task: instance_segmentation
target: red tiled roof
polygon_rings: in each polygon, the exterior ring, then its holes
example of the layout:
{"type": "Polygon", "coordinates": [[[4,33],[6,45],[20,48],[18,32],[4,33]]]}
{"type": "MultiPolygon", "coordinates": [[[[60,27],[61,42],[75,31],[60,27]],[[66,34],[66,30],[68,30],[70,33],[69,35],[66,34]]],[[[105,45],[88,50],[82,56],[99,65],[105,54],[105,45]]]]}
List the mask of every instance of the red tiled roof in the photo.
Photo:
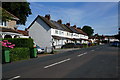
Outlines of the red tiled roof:
{"type": "Polygon", "coordinates": [[[28,33],[28,31],[18,30],[17,31],[25,36],[26,36],[30,35],[28,33]]]}
{"type": "Polygon", "coordinates": [[[76,31],[80,33],[80,34],[87,35],[87,34],[80,29],[78,29],[74,27],[73,27],[76,31]]]}
{"type": "Polygon", "coordinates": [[[78,30],[76,31],[79,31],[81,34],[88,35],[80,29],[75,28],[78,30]]]}
{"type": "Polygon", "coordinates": [[[10,32],[17,33],[21,33],[13,29],[9,28],[0,27],[0,31],[5,32],[10,32]]]}

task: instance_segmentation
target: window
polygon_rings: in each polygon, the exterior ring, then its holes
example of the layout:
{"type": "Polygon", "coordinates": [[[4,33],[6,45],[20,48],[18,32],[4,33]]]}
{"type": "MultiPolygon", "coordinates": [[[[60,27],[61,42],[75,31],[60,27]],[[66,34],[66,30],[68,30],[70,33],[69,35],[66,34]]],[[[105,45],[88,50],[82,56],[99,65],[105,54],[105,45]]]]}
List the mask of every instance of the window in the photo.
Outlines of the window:
{"type": "Polygon", "coordinates": [[[55,30],[55,34],[58,34],[58,30],[55,30]]]}
{"type": "Polygon", "coordinates": [[[68,33],[68,36],[70,36],[70,33],[68,33]]]}
{"type": "Polygon", "coordinates": [[[73,35],[76,36],[76,34],[73,35]]]}
{"type": "Polygon", "coordinates": [[[67,37],[69,35],[68,31],[67,33],[67,37]]]}
{"type": "Polygon", "coordinates": [[[60,30],[59,32],[60,36],[62,32],[60,30]]]}
{"type": "Polygon", "coordinates": [[[7,25],[6,21],[1,21],[0,19],[0,25],[4,26],[8,26],[7,25]]]}
{"type": "Polygon", "coordinates": [[[64,35],[64,32],[62,32],[62,35],[64,35]]]}
{"type": "Polygon", "coordinates": [[[71,35],[72,36],[73,36],[72,32],[71,35]]]}

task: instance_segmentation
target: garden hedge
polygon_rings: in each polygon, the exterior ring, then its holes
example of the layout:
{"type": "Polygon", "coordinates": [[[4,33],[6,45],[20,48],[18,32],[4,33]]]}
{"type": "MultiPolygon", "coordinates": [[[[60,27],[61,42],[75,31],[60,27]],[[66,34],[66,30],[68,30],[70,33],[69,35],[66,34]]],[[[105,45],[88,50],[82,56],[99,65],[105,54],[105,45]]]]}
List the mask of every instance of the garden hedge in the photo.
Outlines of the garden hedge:
{"type": "Polygon", "coordinates": [[[28,59],[30,58],[30,49],[32,49],[34,44],[33,41],[33,39],[29,38],[4,38],[6,39],[2,39],[2,41],[5,40],[9,40],[7,41],[13,44],[15,44],[14,48],[10,48],[2,46],[2,53],[4,53],[4,50],[10,50],[10,60],[12,61],[16,61],[28,59]]]}
{"type": "Polygon", "coordinates": [[[15,44],[15,48],[21,47],[24,48],[22,47],[27,48],[33,48],[34,42],[33,44],[33,39],[29,38],[6,38],[2,40],[8,40],[8,42],[12,42],[10,43],[15,44]]]}
{"type": "Polygon", "coordinates": [[[11,61],[16,61],[29,59],[30,57],[30,52],[29,48],[12,48],[14,49],[10,49],[10,57],[11,61]]]}
{"type": "Polygon", "coordinates": [[[81,44],[83,45],[83,48],[87,48],[88,46],[89,45],[85,43],[81,44]]]}

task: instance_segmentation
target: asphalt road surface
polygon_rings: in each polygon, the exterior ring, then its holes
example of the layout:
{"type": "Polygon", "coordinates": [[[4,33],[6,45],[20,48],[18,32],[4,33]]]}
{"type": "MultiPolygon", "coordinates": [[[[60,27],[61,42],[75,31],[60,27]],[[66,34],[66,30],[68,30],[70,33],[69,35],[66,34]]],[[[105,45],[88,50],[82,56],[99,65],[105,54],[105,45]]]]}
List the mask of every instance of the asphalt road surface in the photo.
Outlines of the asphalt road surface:
{"type": "Polygon", "coordinates": [[[96,46],[88,48],[76,50],[69,51],[53,55],[46,56],[32,59],[28,60],[20,61],[7,64],[5,64],[2,66],[3,72],[2,77],[3,75],[3,79],[6,78],[11,79],[9,80],[20,78],[118,78],[118,53],[120,48],[116,47],[112,47],[108,45],[98,45],[100,46],[96,46]]]}

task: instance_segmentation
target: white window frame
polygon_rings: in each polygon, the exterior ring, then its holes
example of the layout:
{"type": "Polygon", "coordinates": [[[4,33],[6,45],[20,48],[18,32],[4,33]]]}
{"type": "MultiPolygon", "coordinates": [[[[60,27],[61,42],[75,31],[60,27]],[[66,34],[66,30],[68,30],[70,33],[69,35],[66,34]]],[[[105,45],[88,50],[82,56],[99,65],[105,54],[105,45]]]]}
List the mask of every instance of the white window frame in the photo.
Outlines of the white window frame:
{"type": "Polygon", "coordinates": [[[0,19],[0,25],[3,26],[7,26],[7,21],[1,21],[0,19]]]}
{"type": "Polygon", "coordinates": [[[59,34],[59,31],[57,30],[55,30],[55,34],[59,34]]]}

